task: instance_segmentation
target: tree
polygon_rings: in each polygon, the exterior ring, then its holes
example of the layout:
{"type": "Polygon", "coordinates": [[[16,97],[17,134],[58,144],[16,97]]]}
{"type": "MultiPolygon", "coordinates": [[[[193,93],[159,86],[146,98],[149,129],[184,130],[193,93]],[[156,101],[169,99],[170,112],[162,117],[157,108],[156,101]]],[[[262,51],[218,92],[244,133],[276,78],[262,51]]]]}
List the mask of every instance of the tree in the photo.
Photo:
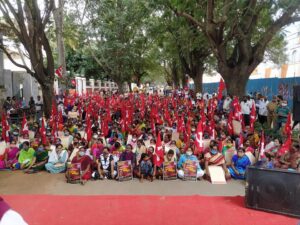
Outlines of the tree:
{"type": "Polygon", "coordinates": [[[187,4],[169,4],[176,14],[184,17],[204,32],[205,36],[211,47],[213,53],[217,60],[217,70],[225,80],[228,93],[233,95],[242,96],[245,92],[247,82],[251,74],[254,70],[263,60],[266,52],[272,40],[280,31],[284,26],[300,20],[299,13],[300,5],[298,0],[261,1],[254,0],[236,1],[231,0],[221,1],[208,0],[197,2],[190,1],[189,8],[192,4],[196,10],[196,14],[190,14],[187,8],[187,4]]]}
{"type": "Polygon", "coordinates": [[[129,83],[133,81],[140,82],[142,76],[146,74],[146,69],[147,63],[151,57],[149,57],[149,49],[151,40],[147,40],[147,19],[150,12],[147,6],[147,1],[129,0],[124,1],[118,0],[99,0],[95,1],[89,1],[86,8],[86,17],[88,21],[85,25],[86,41],[88,44],[91,54],[104,72],[104,76],[109,78],[116,82],[121,90],[124,82],[129,83]]]}
{"type": "MultiPolygon", "coordinates": [[[[169,7],[160,7],[167,5],[165,1],[153,0],[154,7],[162,13],[158,14],[156,24],[157,28],[160,32],[155,32],[157,35],[156,39],[161,42],[161,44],[163,51],[162,56],[164,65],[167,65],[166,70],[167,77],[172,77],[176,84],[175,86],[178,86],[178,80],[186,81],[186,75],[189,75],[194,81],[196,92],[202,92],[202,85],[203,75],[208,66],[208,63],[211,59],[211,52],[209,44],[201,31],[197,27],[195,24],[181,17],[176,16],[169,7]],[[165,60],[168,56],[173,58],[170,60],[165,60]],[[168,74],[171,73],[171,76],[168,74]]],[[[189,8],[189,11],[193,12],[193,8],[189,8]]]]}
{"type": "Polygon", "coordinates": [[[54,0],[45,0],[44,3],[43,10],[40,9],[36,0],[28,1],[14,0],[0,0],[0,10],[2,14],[2,18],[0,22],[0,26],[3,28],[5,36],[14,37],[14,41],[19,41],[23,46],[31,62],[31,68],[25,65],[20,64],[14,60],[8,49],[8,46],[0,45],[0,47],[10,60],[14,64],[19,67],[25,69],[28,74],[32,76],[37,80],[41,87],[43,95],[44,107],[44,112],[46,117],[50,116],[52,106],[54,75],[54,62],[50,45],[46,33],[46,28],[49,22],[50,17],[54,7],[54,0]]]}
{"type": "Polygon", "coordinates": [[[66,74],[66,68],[65,49],[64,40],[63,36],[64,24],[64,12],[63,8],[64,4],[64,0],[58,0],[58,4],[53,11],[53,15],[55,23],[56,31],[57,46],[58,56],[59,65],[62,66],[62,75],[65,76],[66,74]]]}

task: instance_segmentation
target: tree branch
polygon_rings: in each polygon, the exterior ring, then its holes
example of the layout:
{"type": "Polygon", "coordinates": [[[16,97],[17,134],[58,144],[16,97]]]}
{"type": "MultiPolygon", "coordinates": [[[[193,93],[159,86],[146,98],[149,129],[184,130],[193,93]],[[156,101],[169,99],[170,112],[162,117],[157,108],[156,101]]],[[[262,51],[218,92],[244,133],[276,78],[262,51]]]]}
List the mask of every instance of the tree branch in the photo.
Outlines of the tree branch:
{"type": "Polygon", "coordinates": [[[32,71],[25,65],[20,64],[15,61],[11,55],[6,49],[3,45],[0,45],[0,50],[1,48],[11,62],[18,67],[25,69],[27,72],[28,73],[32,75],[33,76],[36,74],[32,71]]]}

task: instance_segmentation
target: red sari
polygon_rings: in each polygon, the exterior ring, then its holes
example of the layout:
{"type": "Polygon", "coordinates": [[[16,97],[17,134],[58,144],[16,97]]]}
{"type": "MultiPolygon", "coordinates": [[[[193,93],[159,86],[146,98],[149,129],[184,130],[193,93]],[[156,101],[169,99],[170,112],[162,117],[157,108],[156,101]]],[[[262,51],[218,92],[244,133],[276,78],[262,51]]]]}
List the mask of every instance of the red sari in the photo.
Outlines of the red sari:
{"type": "MultiPolygon", "coordinates": [[[[84,156],[80,158],[77,157],[79,156],[74,157],[71,163],[74,164],[72,163],[76,164],[74,163],[80,163],[81,167],[81,171],[85,171],[88,167],[89,166],[91,165],[92,161],[89,156],[85,156],[87,155],[84,156]]],[[[83,180],[87,180],[91,179],[91,174],[92,174],[91,170],[91,166],[88,171],[87,170],[85,174],[82,174],[82,178],[83,180]]]]}

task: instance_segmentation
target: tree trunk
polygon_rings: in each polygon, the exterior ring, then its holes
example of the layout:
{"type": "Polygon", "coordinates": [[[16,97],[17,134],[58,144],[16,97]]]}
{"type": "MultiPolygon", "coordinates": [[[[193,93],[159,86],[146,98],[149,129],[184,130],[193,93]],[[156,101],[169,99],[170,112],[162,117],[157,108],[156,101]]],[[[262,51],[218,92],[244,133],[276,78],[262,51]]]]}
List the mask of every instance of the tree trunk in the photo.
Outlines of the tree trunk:
{"type": "Polygon", "coordinates": [[[246,86],[250,75],[242,73],[233,74],[229,73],[231,74],[221,74],[225,82],[227,93],[228,94],[234,96],[241,97],[245,95],[246,93],[246,86]]]}
{"type": "Polygon", "coordinates": [[[197,93],[202,93],[203,83],[203,74],[205,69],[204,68],[200,68],[202,69],[199,69],[196,75],[192,75],[192,74],[190,75],[194,82],[194,92],[197,93]]]}
{"type": "Polygon", "coordinates": [[[53,82],[50,82],[46,85],[41,85],[42,90],[43,104],[44,114],[47,119],[50,118],[52,109],[53,92],[53,88],[54,88],[53,82]]]}
{"type": "Polygon", "coordinates": [[[59,0],[58,2],[58,6],[53,12],[55,22],[56,32],[57,44],[58,56],[58,60],[61,67],[62,65],[62,74],[64,78],[66,74],[66,66],[65,53],[65,49],[63,35],[63,0],[59,0]]]}
{"type": "Polygon", "coordinates": [[[253,66],[249,66],[245,63],[241,65],[238,65],[234,67],[230,67],[225,64],[219,62],[218,67],[218,71],[221,75],[223,78],[225,82],[227,93],[228,94],[234,96],[241,97],[245,95],[246,93],[246,86],[250,76],[253,70],[253,66]]]}

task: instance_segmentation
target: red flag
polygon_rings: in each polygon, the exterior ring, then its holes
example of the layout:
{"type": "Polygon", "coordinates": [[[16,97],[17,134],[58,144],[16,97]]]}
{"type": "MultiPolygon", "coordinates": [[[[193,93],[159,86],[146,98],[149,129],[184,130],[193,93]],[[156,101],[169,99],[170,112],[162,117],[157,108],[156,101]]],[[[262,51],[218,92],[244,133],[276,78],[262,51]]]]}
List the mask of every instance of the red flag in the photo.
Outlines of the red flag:
{"type": "Polygon", "coordinates": [[[281,147],[278,152],[278,154],[279,156],[284,154],[288,152],[289,151],[292,144],[292,140],[291,136],[292,135],[288,136],[286,140],[281,147]]]}
{"type": "Polygon", "coordinates": [[[61,66],[55,70],[55,75],[60,78],[62,78],[63,77],[62,72],[62,66],[61,66]]]}
{"type": "Polygon", "coordinates": [[[243,147],[244,139],[243,135],[241,134],[243,133],[240,133],[239,138],[239,147],[243,147]]]}
{"type": "Polygon", "coordinates": [[[22,136],[30,134],[29,133],[29,131],[27,121],[25,114],[24,112],[22,123],[21,134],[22,136]]]}
{"type": "Polygon", "coordinates": [[[222,99],[222,95],[225,88],[225,84],[223,79],[221,78],[220,80],[218,92],[218,98],[217,96],[218,100],[220,100],[222,99]]]}
{"type": "Polygon", "coordinates": [[[44,122],[44,118],[42,118],[42,125],[40,129],[41,139],[43,145],[46,145],[47,143],[46,135],[46,131],[44,122]]]}
{"type": "Polygon", "coordinates": [[[232,136],[234,132],[233,129],[233,114],[231,110],[228,117],[227,128],[227,130],[229,135],[232,136]]]}
{"type": "Polygon", "coordinates": [[[63,118],[62,111],[59,111],[58,118],[58,120],[59,124],[63,124],[63,118]]]}
{"type": "Polygon", "coordinates": [[[260,157],[263,158],[266,156],[264,154],[265,150],[265,140],[264,131],[262,130],[261,138],[260,143],[260,157]]]}
{"type": "Polygon", "coordinates": [[[254,124],[256,120],[256,111],[255,104],[252,104],[252,106],[250,114],[250,131],[253,132],[254,132],[254,124]]]}
{"type": "Polygon", "coordinates": [[[87,141],[90,142],[92,138],[92,129],[91,125],[92,127],[90,116],[87,116],[87,121],[86,122],[87,126],[86,127],[87,141]]]}
{"type": "Polygon", "coordinates": [[[9,142],[9,125],[5,114],[3,112],[2,119],[2,138],[6,143],[9,142]]]}
{"type": "Polygon", "coordinates": [[[157,138],[156,144],[155,151],[153,158],[154,165],[159,166],[161,166],[164,160],[164,153],[162,148],[162,144],[160,132],[159,131],[157,138]]]}
{"type": "Polygon", "coordinates": [[[202,152],[204,151],[203,135],[203,133],[202,120],[201,122],[201,119],[198,123],[197,127],[196,136],[196,140],[195,144],[197,151],[201,153],[202,152]]]}
{"type": "Polygon", "coordinates": [[[286,135],[289,136],[293,135],[292,134],[291,119],[291,115],[289,112],[287,119],[287,121],[286,121],[284,130],[286,135]]]}
{"type": "Polygon", "coordinates": [[[187,123],[186,128],[185,137],[185,141],[187,144],[190,140],[191,134],[191,121],[189,117],[187,123]]]}
{"type": "Polygon", "coordinates": [[[177,131],[179,133],[185,132],[185,127],[184,120],[183,116],[180,116],[178,120],[178,124],[177,131]]]}

